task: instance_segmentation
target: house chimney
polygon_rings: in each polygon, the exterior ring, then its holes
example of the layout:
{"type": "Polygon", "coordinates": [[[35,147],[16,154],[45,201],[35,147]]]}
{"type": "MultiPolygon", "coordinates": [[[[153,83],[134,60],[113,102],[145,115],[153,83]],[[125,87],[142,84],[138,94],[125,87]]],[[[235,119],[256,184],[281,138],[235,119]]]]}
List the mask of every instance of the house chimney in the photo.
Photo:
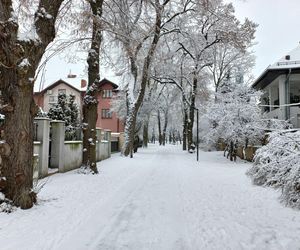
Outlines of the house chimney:
{"type": "Polygon", "coordinates": [[[76,75],[71,73],[71,69],[67,77],[68,78],[76,78],[78,76],[76,75]]]}
{"type": "Polygon", "coordinates": [[[285,58],[286,60],[290,60],[290,55],[286,55],[285,58]]]}
{"type": "Polygon", "coordinates": [[[87,81],[83,79],[81,79],[81,88],[85,88],[87,85],[87,81]]]}

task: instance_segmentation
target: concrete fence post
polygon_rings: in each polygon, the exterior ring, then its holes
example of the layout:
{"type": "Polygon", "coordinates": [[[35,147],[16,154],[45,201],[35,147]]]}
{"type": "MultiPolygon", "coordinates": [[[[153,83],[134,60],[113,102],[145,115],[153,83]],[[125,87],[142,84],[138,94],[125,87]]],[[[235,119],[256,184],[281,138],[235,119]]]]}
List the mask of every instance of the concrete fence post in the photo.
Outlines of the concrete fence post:
{"type": "Polygon", "coordinates": [[[49,155],[49,143],[50,123],[50,119],[42,117],[40,118],[35,118],[35,120],[34,120],[37,124],[36,139],[42,144],[39,148],[38,157],[39,157],[38,161],[38,165],[39,179],[48,175],[49,155]]]}
{"type": "Polygon", "coordinates": [[[105,130],[106,135],[106,139],[108,142],[108,158],[112,157],[111,156],[111,130],[105,130]]]}
{"type": "Polygon", "coordinates": [[[64,164],[64,149],[65,129],[65,122],[63,121],[51,121],[51,134],[52,132],[51,139],[51,148],[50,167],[53,168],[58,168],[59,172],[63,172],[64,164]]]}
{"type": "Polygon", "coordinates": [[[123,150],[123,146],[125,142],[125,137],[124,132],[121,132],[119,135],[118,142],[119,146],[118,144],[119,148],[119,151],[122,152],[123,150]]]}

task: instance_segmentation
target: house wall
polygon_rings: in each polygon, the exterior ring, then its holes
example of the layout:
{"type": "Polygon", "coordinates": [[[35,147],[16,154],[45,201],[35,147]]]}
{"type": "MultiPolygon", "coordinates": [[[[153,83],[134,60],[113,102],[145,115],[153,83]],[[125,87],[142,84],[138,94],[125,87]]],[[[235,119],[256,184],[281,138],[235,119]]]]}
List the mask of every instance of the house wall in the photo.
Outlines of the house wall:
{"type": "Polygon", "coordinates": [[[47,90],[44,94],[43,101],[43,110],[46,112],[48,112],[51,106],[52,106],[50,102],[49,104],[49,97],[51,96],[55,96],[57,100],[58,94],[58,90],[61,89],[66,89],[66,94],[67,96],[71,94],[75,95],[75,101],[80,108],[81,106],[81,95],[80,91],[77,91],[69,86],[63,83],[61,83],[50,90],[53,92],[50,95],[48,91],[47,90]]]}
{"type": "Polygon", "coordinates": [[[285,75],[281,75],[274,80],[265,88],[263,90],[268,97],[269,95],[270,104],[272,105],[276,104],[274,103],[279,97],[279,102],[280,108],[272,107],[270,108],[270,112],[265,113],[268,118],[275,118],[285,120],[288,118],[295,128],[300,128],[300,110],[299,106],[295,106],[287,107],[285,105],[290,103],[289,96],[300,96],[300,74],[291,74],[289,80],[289,81],[294,83],[293,89],[286,89],[289,88],[286,84],[287,76],[285,75]],[[299,88],[295,88],[296,85],[297,87],[299,82],[299,88]]]}
{"type": "MultiPolygon", "coordinates": [[[[98,115],[97,124],[96,126],[101,128],[104,129],[108,129],[112,131],[113,132],[123,132],[124,130],[124,123],[117,116],[115,112],[112,113],[112,118],[102,118],[102,109],[110,109],[111,107],[111,98],[103,98],[102,95],[102,91],[98,94],[97,98],[98,100],[98,115]]],[[[113,90],[113,86],[111,84],[107,83],[101,86],[101,90],[113,90]]],[[[113,96],[117,93],[113,92],[113,96]]]]}
{"type": "Polygon", "coordinates": [[[44,95],[40,93],[34,93],[33,97],[36,104],[44,110],[44,95]]]}
{"type": "MultiPolygon", "coordinates": [[[[75,101],[79,107],[80,113],[79,118],[81,121],[82,115],[82,101],[84,96],[84,92],[78,91],[62,82],[57,85],[51,89],[48,89],[53,92],[51,94],[47,91],[39,93],[35,93],[34,98],[37,105],[41,107],[47,113],[52,105],[49,101],[50,96],[55,96],[55,101],[53,104],[57,103],[58,91],[60,89],[66,89],[66,95],[75,94],[75,101]]],[[[98,103],[98,109],[97,107],[98,117],[96,126],[104,129],[108,129],[114,132],[124,132],[124,121],[120,120],[114,112],[112,114],[112,118],[102,118],[102,109],[111,109],[111,98],[102,98],[102,91],[97,95],[98,103]]],[[[116,95],[116,92],[113,88],[112,83],[106,82],[108,83],[101,84],[101,90],[109,90],[113,90],[113,95],[116,95]]]]}

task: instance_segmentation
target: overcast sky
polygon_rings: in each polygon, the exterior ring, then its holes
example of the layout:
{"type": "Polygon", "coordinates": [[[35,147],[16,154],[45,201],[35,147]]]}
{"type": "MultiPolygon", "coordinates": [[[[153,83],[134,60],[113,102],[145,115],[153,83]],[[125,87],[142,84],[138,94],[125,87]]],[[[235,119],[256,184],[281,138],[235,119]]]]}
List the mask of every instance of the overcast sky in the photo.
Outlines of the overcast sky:
{"type": "MultiPolygon", "coordinates": [[[[259,24],[256,35],[256,43],[258,44],[253,47],[256,57],[256,65],[253,71],[254,76],[257,77],[261,74],[268,65],[272,64],[280,58],[299,45],[300,37],[300,0],[226,0],[226,2],[233,2],[236,9],[236,16],[242,20],[246,17],[259,24]]],[[[45,80],[44,87],[61,78],[65,78],[71,69],[73,74],[77,74],[81,78],[86,78],[85,65],[84,61],[71,64],[66,63],[62,56],[58,56],[50,61],[46,68],[45,80]]],[[[118,81],[116,77],[114,77],[113,73],[106,69],[104,69],[101,75],[101,78],[107,78],[113,81],[118,81]]],[[[40,84],[39,80],[35,86],[35,90],[38,90],[40,84]]]]}
{"type": "Polygon", "coordinates": [[[229,2],[233,2],[236,10],[236,16],[242,20],[246,17],[259,24],[256,34],[256,41],[257,45],[254,46],[254,50],[256,57],[256,65],[253,71],[254,76],[257,77],[271,64],[275,62],[299,45],[300,39],[300,0],[245,0],[247,1],[239,0],[226,1],[229,2]]]}

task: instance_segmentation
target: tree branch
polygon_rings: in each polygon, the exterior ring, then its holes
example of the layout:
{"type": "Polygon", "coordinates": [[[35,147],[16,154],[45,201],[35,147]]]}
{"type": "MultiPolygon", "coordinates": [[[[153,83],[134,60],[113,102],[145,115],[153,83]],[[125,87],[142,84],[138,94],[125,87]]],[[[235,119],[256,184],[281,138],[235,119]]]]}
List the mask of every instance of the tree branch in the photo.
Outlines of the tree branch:
{"type": "Polygon", "coordinates": [[[195,60],[195,57],[188,51],[190,50],[187,50],[185,46],[180,42],[179,43],[179,44],[184,51],[194,60],[195,60]]]}
{"type": "Polygon", "coordinates": [[[11,17],[13,9],[12,6],[12,1],[10,0],[0,0],[0,22],[2,22],[9,21],[7,20],[11,17]]]}
{"type": "Polygon", "coordinates": [[[35,14],[35,23],[36,31],[43,45],[46,46],[51,42],[52,42],[55,37],[55,22],[61,5],[63,1],[64,0],[55,0],[51,1],[47,0],[41,0],[39,4],[38,9],[35,14]]]}

